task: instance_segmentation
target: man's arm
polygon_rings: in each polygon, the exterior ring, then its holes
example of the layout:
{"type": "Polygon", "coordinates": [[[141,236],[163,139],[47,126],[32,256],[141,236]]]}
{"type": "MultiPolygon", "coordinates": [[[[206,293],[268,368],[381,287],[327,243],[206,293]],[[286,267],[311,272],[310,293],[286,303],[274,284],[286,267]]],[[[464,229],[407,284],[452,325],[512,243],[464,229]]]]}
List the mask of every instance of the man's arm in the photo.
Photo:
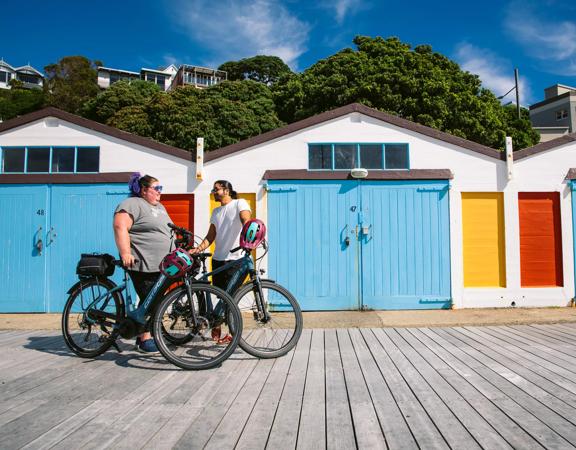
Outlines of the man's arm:
{"type": "Polygon", "coordinates": [[[204,251],[213,243],[216,237],[216,229],[214,224],[210,224],[210,226],[208,232],[206,236],[201,243],[197,247],[190,250],[190,253],[194,254],[203,252],[204,251]]]}
{"type": "Polygon", "coordinates": [[[249,210],[244,210],[239,213],[239,217],[243,225],[249,220],[251,219],[251,211],[249,210]]]}
{"type": "Polygon", "coordinates": [[[129,231],[133,224],[133,219],[127,212],[119,212],[114,215],[113,228],[116,245],[123,263],[125,267],[131,267],[134,263],[134,257],[131,253],[129,231]]]}

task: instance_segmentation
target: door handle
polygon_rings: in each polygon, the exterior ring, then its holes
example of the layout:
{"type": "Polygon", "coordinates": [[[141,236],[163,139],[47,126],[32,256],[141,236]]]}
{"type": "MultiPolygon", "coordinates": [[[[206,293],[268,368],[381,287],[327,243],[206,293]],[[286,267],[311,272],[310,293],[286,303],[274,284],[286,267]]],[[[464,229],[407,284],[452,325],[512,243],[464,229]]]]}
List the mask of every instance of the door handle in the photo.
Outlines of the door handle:
{"type": "Polygon", "coordinates": [[[42,235],[42,227],[39,227],[38,231],[36,233],[36,238],[35,247],[37,251],[39,256],[43,255],[42,254],[43,248],[43,241],[41,237],[42,235]]]}
{"type": "Polygon", "coordinates": [[[55,241],[55,239],[57,236],[55,232],[53,227],[51,227],[48,234],[48,244],[50,244],[55,241]]]}
{"type": "Polygon", "coordinates": [[[344,242],[347,248],[348,246],[349,248],[350,243],[350,239],[347,235],[344,241],[344,242]]]}

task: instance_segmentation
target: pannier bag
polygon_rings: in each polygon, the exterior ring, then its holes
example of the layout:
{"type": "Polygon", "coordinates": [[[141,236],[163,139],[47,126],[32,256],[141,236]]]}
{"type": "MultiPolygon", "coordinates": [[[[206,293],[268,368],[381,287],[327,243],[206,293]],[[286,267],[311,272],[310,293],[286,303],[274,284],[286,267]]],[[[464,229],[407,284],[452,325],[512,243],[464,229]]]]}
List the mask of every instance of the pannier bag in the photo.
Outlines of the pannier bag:
{"type": "Polygon", "coordinates": [[[115,267],[112,263],[114,257],[109,254],[95,254],[81,254],[81,257],[77,265],[76,274],[83,276],[110,276],[114,273],[115,267]]]}

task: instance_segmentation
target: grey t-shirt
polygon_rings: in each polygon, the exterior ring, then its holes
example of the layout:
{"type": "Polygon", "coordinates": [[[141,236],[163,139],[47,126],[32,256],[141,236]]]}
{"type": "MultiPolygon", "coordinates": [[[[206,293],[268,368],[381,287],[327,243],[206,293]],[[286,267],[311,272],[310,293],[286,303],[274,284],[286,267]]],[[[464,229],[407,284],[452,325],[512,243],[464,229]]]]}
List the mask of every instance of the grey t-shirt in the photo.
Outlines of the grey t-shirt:
{"type": "Polygon", "coordinates": [[[144,199],[140,197],[130,197],[119,204],[114,213],[123,212],[129,213],[133,220],[133,224],[129,231],[131,251],[134,256],[139,261],[134,266],[133,270],[144,272],[158,272],[160,263],[164,256],[169,253],[171,245],[171,235],[170,230],[167,224],[172,222],[166,210],[162,204],[152,205],[144,199]]]}

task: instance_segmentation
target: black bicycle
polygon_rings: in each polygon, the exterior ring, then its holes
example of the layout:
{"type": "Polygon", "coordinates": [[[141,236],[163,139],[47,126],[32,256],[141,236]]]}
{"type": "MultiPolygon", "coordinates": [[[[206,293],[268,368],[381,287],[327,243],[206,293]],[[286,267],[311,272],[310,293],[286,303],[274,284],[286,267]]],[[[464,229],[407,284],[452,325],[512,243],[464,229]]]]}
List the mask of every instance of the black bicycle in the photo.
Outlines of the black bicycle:
{"type": "Polygon", "coordinates": [[[120,337],[130,339],[150,328],[160,353],[169,361],[182,369],[196,370],[207,369],[220,364],[233,353],[239,342],[242,329],[241,313],[232,298],[223,290],[205,283],[191,283],[194,271],[198,271],[200,264],[195,264],[175,287],[169,288],[173,281],[162,274],[145,299],[136,308],[128,287],[128,274],[125,269],[123,282],[118,285],[108,278],[114,271],[114,267],[122,267],[122,262],[109,255],[86,255],[96,262],[79,275],[79,281],[68,290],[69,297],[65,305],[62,317],[62,329],[65,342],[74,353],[82,357],[93,358],[105,352],[112,346],[121,351],[116,341],[120,337]],[[226,338],[213,338],[212,329],[218,329],[226,338]],[[218,304],[221,308],[213,308],[211,304],[218,304]]]}
{"type": "MultiPolygon", "coordinates": [[[[300,337],[303,326],[303,318],[300,306],[294,296],[285,288],[273,280],[260,278],[266,272],[262,269],[255,269],[250,251],[239,247],[231,252],[241,251],[245,254],[239,259],[228,263],[208,273],[206,266],[206,259],[212,254],[204,252],[199,259],[202,265],[202,269],[192,284],[205,283],[212,276],[232,267],[238,268],[227,288],[227,292],[234,296],[234,301],[239,307],[243,321],[243,330],[239,345],[243,350],[252,355],[261,358],[274,358],[284,355],[296,345],[300,337]],[[248,281],[242,283],[248,275],[248,281]]],[[[176,241],[182,246],[188,248],[193,245],[195,236],[189,231],[184,228],[169,225],[173,230],[182,237],[176,241]]],[[[264,252],[256,261],[261,260],[269,250],[266,241],[262,241],[264,252]]]]}

